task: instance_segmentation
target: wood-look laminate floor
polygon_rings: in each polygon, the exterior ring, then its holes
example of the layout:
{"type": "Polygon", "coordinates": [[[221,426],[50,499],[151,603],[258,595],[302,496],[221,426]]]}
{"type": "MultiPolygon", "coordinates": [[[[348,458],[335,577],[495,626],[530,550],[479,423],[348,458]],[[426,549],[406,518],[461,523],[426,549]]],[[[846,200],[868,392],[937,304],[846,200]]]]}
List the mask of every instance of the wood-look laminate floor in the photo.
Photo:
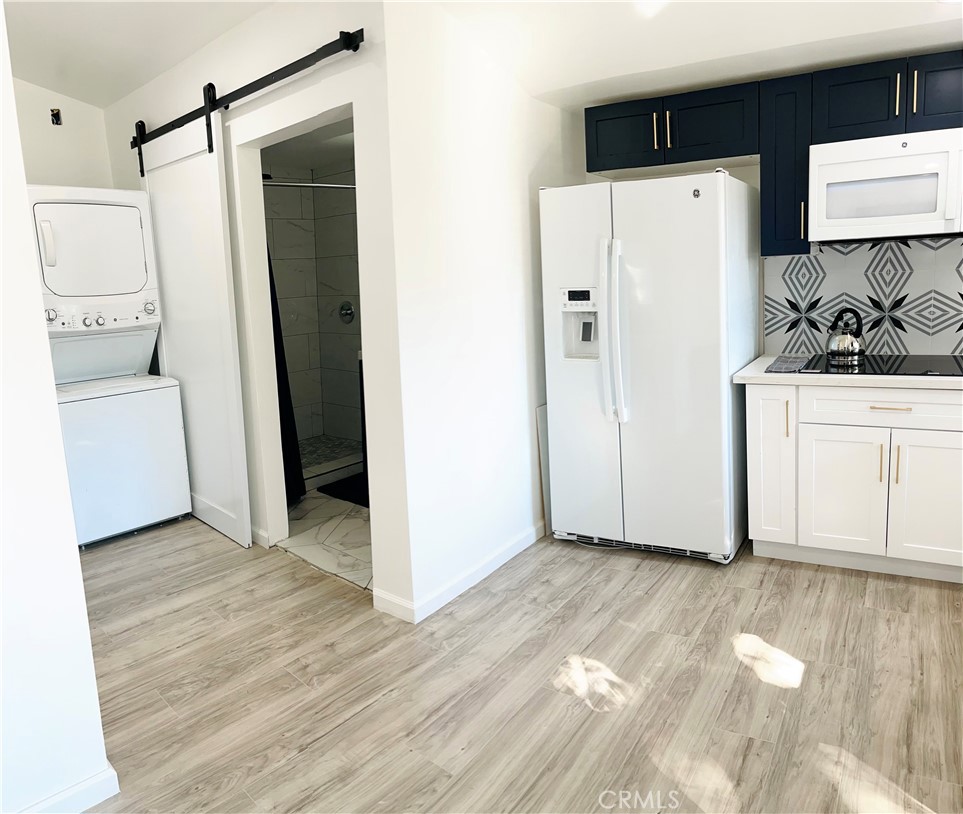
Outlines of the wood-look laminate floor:
{"type": "Polygon", "coordinates": [[[416,628],[372,610],[370,594],[279,550],[242,549],[191,519],[85,551],[82,557],[108,753],[123,791],[98,811],[524,812],[689,811],[716,812],[959,811],[963,809],[963,613],[959,586],[761,559],[744,552],[729,567],[659,555],[594,550],[543,540],[416,628]]]}

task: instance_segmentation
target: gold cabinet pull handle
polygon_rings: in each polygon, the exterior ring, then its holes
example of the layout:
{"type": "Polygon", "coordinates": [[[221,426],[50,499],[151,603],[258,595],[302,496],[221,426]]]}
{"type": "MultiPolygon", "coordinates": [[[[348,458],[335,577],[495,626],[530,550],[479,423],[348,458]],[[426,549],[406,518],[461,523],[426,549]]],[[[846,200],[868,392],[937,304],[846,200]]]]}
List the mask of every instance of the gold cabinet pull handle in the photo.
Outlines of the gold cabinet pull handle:
{"type": "Polygon", "coordinates": [[[800,204],[800,239],[805,239],[805,203],[803,200],[800,204]]]}
{"type": "Polygon", "coordinates": [[[659,148],[657,131],[658,121],[658,116],[657,112],[653,111],[652,116],[653,135],[654,145],[654,149],[658,150],[659,148]]]}
{"type": "Polygon", "coordinates": [[[666,133],[667,149],[672,149],[671,134],[671,112],[666,109],[666,133]]]}
{"type": "Polygon", "coordinates": [[[870,405],[869,410],[886,411],[893,411],[912,412],[913,407],[900,407],[884,406],[870,405]]]}
{"type": "Polygon", "coordinates": [[[785,400],[785,437],[788,438],[789,436],[789,400],[785,400]]]}
{"type": "Polygon", "coordinates": [[[913,79],[913,98],[912,113],[915,115],[917,112],[917,103],[918,81],[918,69],[915,69],[913,79]]]}
{"type": "Polygon", "coordinates": [[[901,74],[900,72],[897,72],[896,77],[896,91],[895,112],[895,116],[899,117],[900,88],[901,74]]]}
{"type": "Polygon", "coordinates": [[[884,445],[880,443],[879,460],[879,482],[882,483],[883,481],[883,465],[884,445]]]}
{"type": "Polygon", "coordinates": [[[897,486],[899,484],[900,462],[900,447],[901,446],[897,445],[896,465],[895,478],[895,482],[897,486]]]}

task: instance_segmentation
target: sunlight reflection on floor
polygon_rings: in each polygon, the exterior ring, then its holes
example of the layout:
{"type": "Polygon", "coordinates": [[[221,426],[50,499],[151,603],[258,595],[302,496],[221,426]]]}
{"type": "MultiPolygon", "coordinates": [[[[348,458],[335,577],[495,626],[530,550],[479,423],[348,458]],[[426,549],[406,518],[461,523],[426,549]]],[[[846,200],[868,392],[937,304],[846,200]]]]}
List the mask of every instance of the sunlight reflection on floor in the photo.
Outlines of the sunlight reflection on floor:
{"type": "Polygon", "coordinates": [[[581,699],[593,710],[599,712],[610,712],[620,709],[632,700],[636,689],[618,676],[602,662],[577,655],[570,655],[560,666],[552,685],[559,691],[571,694],[581,699]]]}
{"type": "Polygon", "coordinates": [[[781,650],[770,645],[756,635],[741,633],[732,637],[731,641],[735,655],[742,663],[751,669],[761,681],[782,688],[799,688],[805,668],[803,663],[781,650]]]}
{"type": "Polygon", "coordinates": [[[933,814],[932,810],[896,785],[870,766],[864,763],[845,749],[820,742],[817,748],[819,756],[818,765],[820,771],[838,786],[841,809],[856,814],[887,814],[891,812],[906,812],[910,814],[933,814]]]}

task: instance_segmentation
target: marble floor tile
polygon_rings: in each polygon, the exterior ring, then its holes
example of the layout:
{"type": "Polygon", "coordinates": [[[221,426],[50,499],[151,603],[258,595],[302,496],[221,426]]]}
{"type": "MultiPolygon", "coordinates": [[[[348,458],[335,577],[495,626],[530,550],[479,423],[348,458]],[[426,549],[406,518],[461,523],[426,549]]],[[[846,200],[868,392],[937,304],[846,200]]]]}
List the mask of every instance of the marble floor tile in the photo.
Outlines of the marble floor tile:
{"type": "Polygon", "coordinates": [[[337,551],[343,552],[369,563],[371,562],[371,548],[370,525],[368,520],[360,517],[345,516],[322,542],[326,546],[337,551]]]}
{"type": "Polygon", "coordinates": [[[330,573],[338,575],[361,570],[366,568],[366,563],[347,554],[329,548],[318,543],[297,546],[287,549],[292,553],[319,568],[330,573]]]}
{"type": "Polygon", "coordinates": [[[280,547],[325,571],[342,577],[370,591],[372,580],[369,509],[312,491],[295,506],[289,509],[289,538],[279,543],[280,547]]]}
{"type": "Polygon", "coordinates": [[[336,575],[355,583],[363,588],[369,588],[372,577],[372,569],[369,567],[353,571],[343,572],[336,575]]]}

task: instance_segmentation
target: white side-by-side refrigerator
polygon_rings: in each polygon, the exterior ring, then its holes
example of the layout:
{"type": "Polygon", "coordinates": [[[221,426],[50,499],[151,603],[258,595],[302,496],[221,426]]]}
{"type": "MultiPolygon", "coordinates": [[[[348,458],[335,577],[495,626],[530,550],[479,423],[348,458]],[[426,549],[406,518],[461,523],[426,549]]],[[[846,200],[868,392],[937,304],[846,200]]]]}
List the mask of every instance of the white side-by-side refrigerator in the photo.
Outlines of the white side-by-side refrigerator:
{"type": "Polygon", "coordinates": [[[746,535],[745,428],[743,387],[731,384],[732,374],[754,358],[759,347],[759,269],[757,192],[723,171],[681,176],[541,190],[540,207],[552,531],[559,538],[663,551],[729,562],[746,535]]]}

